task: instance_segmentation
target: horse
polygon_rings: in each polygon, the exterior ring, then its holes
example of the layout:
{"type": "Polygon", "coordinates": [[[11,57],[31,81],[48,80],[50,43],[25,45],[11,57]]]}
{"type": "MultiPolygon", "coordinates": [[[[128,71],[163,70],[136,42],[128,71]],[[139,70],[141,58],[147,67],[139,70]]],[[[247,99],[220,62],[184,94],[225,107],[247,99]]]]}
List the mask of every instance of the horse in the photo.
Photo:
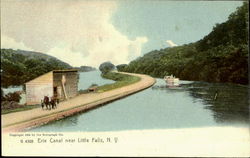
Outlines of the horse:
{"type": "Polygon", "coordinates": [[[56,106],[57,104],[57,99],[55,97],[51,97],[50,106],[51,104],[52,109],[57,108],[56,106]]]}
{"type": "Polygon", "coordinates": [[[44,96],[43,104],[47,105],[45,106],[47,107],[45,108],[50,110],[51,109],[50,104],[49,97],[48,96],[44,96]]]}
{"type": "Polygon", "coordinates": [[[55,97],[53,97],[49,98],[48,96],[44,96],[44,98],[45,99],[41,100],[41,105],[43,110],[46,105],[46,109],[50,109],[49,110],[57,108],[57,104],[59,104],[59,99],[55,97]]]}

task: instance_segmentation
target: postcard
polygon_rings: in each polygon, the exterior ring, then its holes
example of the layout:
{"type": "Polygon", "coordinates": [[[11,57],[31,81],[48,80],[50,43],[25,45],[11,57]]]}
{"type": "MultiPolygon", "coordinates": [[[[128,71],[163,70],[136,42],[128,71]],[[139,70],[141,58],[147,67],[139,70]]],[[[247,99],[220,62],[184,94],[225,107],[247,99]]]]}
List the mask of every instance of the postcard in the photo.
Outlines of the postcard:
{"type": "Polygon", "coordinates": [[[249,108],[249,71],[248,18],[249,14],[248,1],[178,1],[156,0],[7,0],[1,0],[1,102],[2,156],[78,156],[82,157],[89,156],[115,156],[138,157],[151,156],[160,157],[250,157],[249,108]]]}

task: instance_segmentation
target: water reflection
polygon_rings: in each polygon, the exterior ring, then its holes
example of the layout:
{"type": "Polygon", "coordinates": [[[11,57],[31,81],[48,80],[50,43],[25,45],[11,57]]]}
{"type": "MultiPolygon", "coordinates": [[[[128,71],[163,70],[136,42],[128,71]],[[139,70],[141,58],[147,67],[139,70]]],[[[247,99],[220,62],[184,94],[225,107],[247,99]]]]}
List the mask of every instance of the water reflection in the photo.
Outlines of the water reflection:
{"type": "Polygon", "coordinates": [[[176,86],[172,86],[171,84],[171,86],[167,85],[156,85],[152,87],[152,90],[162,90],[168,92],[178,92],[183,91],[183,87],[182,89],[181,85],[176,86]]]}
{"type": "Polygon", "coordinates": [[[196,82],[187,82],[183,81],[179,86],[156,85],[151,88],[154,90],[164,90],[168,92],[188,91],[190,96],[194,98],[194,103],[197,99],[207,106],[203,107],[213,111],[213,115],[216,121],[221,123],[225,122],[229,122],[233,123],[242,122],[249,123],[249,114],[248,91],[248,87],[243,85],[239,85],[226,83],[218,83],[196,82]]]}
{"type": "Polygon", "coordinates": [[[195,82],[191,84],[186,84],[182,85],[183,88],[189,91],[190,96],[201,99],[205,105],[208,105],[206,107],[214,112],[214,116],[216,120],[216,121],[221,122],[242,122],[242,121],[248,123],[249,121],[249,113],[248,92],[248,88],[247,86],[232,84],[213,83],[199,82],[195,82]]]}
{"type": "Polygon", "coordinates": [[[198,99],[206,106],[204,107],[213,111],[213,115],[216,121],[221,123],[225,122],[236,123],[241,122],[249,123],[249,114],[248,91],[248,87],[243,85],[239,85],[226,83],[217,83],[197,82],[181,81],[181,84],[178,86],[156,85],[151,88],[154,90],[164,90],[168,92],[188,91],[190,96],[196,99],[194,102],[198,99]]]}

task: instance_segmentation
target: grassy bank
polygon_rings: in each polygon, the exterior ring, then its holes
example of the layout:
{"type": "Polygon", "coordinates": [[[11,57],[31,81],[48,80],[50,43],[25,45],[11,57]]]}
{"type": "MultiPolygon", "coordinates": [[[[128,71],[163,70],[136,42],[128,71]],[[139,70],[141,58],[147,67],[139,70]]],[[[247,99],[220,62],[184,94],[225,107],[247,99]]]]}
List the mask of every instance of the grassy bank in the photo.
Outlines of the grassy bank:
{"type": "Polygon", "coordinates": [[[125,74],[117,73],[113,72],[109,72],[105,74],[102,74],[103,79],[104,78],[109,79],[116,81],[116,82],[112,84],[108,84],[101,86],[100,85],[97,89],[98,92],[103,92],[118,88],[132,84],[137,82],[140,81],[140,78],[138,77],[125,74]]]}
{"type": "Polygon", "coordinates": [[[38,105],[26,105],[15,108],[7,109],[1,109],[1,114],[6,114],[16,112],[28,110],[30,110],[35,108],[39,108],[41,106],[37,104],[38,105]]]}

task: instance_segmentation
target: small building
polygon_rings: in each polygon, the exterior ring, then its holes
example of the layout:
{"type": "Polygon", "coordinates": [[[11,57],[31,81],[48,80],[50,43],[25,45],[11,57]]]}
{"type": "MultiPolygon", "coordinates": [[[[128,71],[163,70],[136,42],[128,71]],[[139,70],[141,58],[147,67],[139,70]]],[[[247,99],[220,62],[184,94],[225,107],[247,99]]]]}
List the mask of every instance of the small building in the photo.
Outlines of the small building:
{"type": "Polygon", "coordinates": [[[51,71],[32,80],[26,83],[25,82],[26,90],[26,104],[29,105],[36,104],[40,104],[44,97],[45,96],[51,97],[53,96],[61,100],[63,100],[76,96],[78,92],[78,88],[79,76],[78,71],[74,69],[70,70],[55,70],[51,71]]]}

